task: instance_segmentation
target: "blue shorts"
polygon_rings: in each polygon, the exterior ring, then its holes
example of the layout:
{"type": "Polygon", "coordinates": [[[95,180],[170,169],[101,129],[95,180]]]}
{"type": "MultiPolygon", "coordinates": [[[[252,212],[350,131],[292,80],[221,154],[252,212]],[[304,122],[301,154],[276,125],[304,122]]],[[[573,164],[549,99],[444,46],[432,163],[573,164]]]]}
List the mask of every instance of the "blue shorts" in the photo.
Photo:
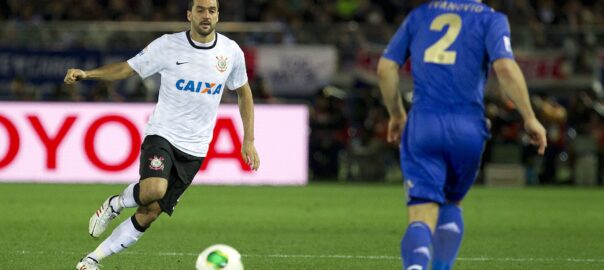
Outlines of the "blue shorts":
{"type": "Polygon", "coordinates": [[[410,114],[402,136],[400,153],[401,159],[401,167],[403,172],[408,198],[407,204],[410,205],[424,202],[435,202],[440,204],[461,201],[469,190],[477,175],[485,142],[488,137],[488,131],[486,122],[482,113],[469,113],[437,112],[424,110],[416,111],[411,110],[410,114]]]}

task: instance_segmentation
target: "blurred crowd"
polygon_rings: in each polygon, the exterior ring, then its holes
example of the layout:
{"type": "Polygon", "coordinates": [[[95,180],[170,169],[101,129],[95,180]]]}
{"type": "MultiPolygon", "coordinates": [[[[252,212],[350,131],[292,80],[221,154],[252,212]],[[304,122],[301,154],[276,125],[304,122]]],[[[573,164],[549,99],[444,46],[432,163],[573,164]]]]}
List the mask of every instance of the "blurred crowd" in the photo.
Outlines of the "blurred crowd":
{"type": "MultiPolygon", "coordinates": [[[[383,48],[410,10],[426,1],[419,0],[330,0],[220,0],[221,21],[281,23],[285,32],[272,35],[229,33],[243,46],[269,43],[286,44],[332,44],[338,49],[341,74],[345,74],[345,83],[337,83],[317,90],[316,94],[294,102],[307,102],[311,108],[310,161],[312,179],[399,179],[397,148],[387,144],[385,140],[388,117],[374,79],[356,72],[359,53],[383,48]]],[[[510,101],[502,95],[496,86],[489,86],[486,96],[486,116],[490,119],[492,136],[483,155],[486,162],[513,162],[523,163],[527,168],[527,179],[532,183],[566,183],[578,181],[576,171],[589,162],[597,163],[597,179],[601,184],[604,165],[604,108],[602,86],[596,79],[603,76],[597,51],[604,48],[604,0],[489,0],[484,2],[508,15],[513,35],[513,44],[517,51],[539,51],[547,49],[562,49],[564,58],[564,75],[568,78],[585,75],[595,82],[588,87],[568,85],[566,89],[551,91],[545,87],[531,89],[531,98],[537,114],[547,127],[549,146],[542,163],[532,147],[527,144],[521,120],[510,101]]],[[[0,0],[0,21],[15,24],[41,24],[57,21],[183,21],[188,0],[42,0],[38,1],[0,0]]],[[[43,86],[46,91],[35,91],[42,86],[33,84],[24,77],[16,77],[5,87],[0,87],[0,100],[99,101],[123,102],[128,101],[155,101],[157,93],[147,89],[157,89],[157,80],[143,82],[135,78],[124,82],[80,84],[69,86],[57,84],[43,86]]],[[[256,103],[293,102],[274,95],[269,82],[256,74],[250,78],[256,103]]],[[[107,39],[111,49],[116,45],[142,47],[134,43],[123,44],[107,39]]],[[[225,102],[234,102],[234,96],[224,95],[225,102]]],[[[411,94],[405,94],[408,109],[411,94]]],[[[2,40],[0,45],[10,44],[10,40],[2,40]]],[[[83,42],[72,42],[82,47],[83,42]]]]}
{"type": "MultiPolygon", "coordinates": [[[[251,33],[229,33],[233,38],[244,44],[272,43],[285,44],[304,44],[313,43],[337,45],[344,59],[349,59],[359,47],[377,45],[384,46],[410,10],[427,1],[421,0],[332,0],[328,1],[310,0],[220,0],[220,19],[224,22],[261,22],[282,24],[284,32],[258,35],[251,33]]],[[[604,42],[604,36],[600,27],[599,36],[593,32],[593,27],[604,26],[604,1],[596,0],[484,0],[487,4],[508,15],[513,35],[512,40],[516,48],[564,48],[574,54],[580,54],[584,48],[590,49],[604,42]]],[[[41,24],[60,21],[184,21],[187,0],[46,0],[37,1],[0,0],[0,20],[14,24],[26,23],[41,24]]],[[[149,42],[149,37],[139,38],[128,38],[131,33],[107,39],[106,47],[125,46],[139,47],[149,42]]],[[[83,46],[86,42],[73,37],[69,37],[72,46],[83,46]]],[[[32,46],[24,41],[21,45],[32,46]]],[[[8,38],[10,33],[4,33],[8,38]]]]}
{"type": "MultiPolygon", "coordinates": [[[[603,184],[604,176],[604,101],[601,88],[580,90],[570,89],[565,93],[551,94],[543,91],[532,94],[531,101],[537,116],[547,129],[548,145],[544,156],[537,155],[535,147],[529,144],[527,135],[524,131],[522,119],[512,102],[495,87],[487,89],[485,101],[485,117],[489,119],[491,138],[487,143],[483,157],[483,166],[488,163],[509,164],[523,164],[526,168],[526,179],[529,184],[603,184]]],[[[372,85],[357,81],[346,97],[331,93],[328,87],[318,93],[314,100],[311,112],[311,166],[317,179],[343,179],[348,181],[374,179],[390,179],[396,182],[401,178],[396,174],[399,164],[397,147],[386,143],[388,115],[382,103],[379,89],[372,85]]],[[[407,93],[404,103],[407,110],[411,108],[411,94],[407,93]]],[[[484,175],[480,174],[478,181],[484,181],[484,175]]]]}
{"type": "MultiPolygon", "coordinates": [[[[374,23],[400,23],[411,9],[425,2],[424,0],[399,1],[395,0],[332,0],[328,1],[310,0],[220,0],[222,21],[279,21],[290,24],[305,23],[327,23],[352,21],[374,23]]],[[[183,19],[183,11],[186,10],[187,0],[43,0],[37,1],[4,0],[0,2],[0,19],[5,20],[34,21],[82,21],[105,20],[134,21],[178,21],[183,19]]],[[[508,15],[512,24],[536,26],[540,24],[552,25],[567,24],[577,27],[586,24],[604,24],[604,2],[597,0],[485,0],[484,2],[508,15]]]]}
{"type": "Polygon", "coordinates": [[[570,183],[589,184],[598,183],[602,184],[604,169],[604,103],[601,92],[596,89],[589,89],[583,90],[571,89],[572,94],[552,95],[546,92],[534,93],[531,97],[531,101],[536,114],[547,130],[548,146],[543,157],[537,155],[534,147],[528,143],[529,139],[523,130],[522,119],[508,98],[501,96],[496,99],[497,91],[487,98],[486,107],[486,117],[490,120],[492,138],[487,144],[483,165],[489,162],[504,163],[511,162],[525,165],[527,169],[527,181],[533,184],[540,183],[557,184],[570,183]]]}

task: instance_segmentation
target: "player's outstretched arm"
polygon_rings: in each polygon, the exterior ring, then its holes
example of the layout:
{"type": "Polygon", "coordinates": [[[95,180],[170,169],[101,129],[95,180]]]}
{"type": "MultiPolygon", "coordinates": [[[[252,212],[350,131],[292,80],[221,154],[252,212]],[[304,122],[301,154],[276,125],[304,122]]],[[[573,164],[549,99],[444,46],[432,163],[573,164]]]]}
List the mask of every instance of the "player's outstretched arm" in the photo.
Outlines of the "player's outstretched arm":
{"type": "Polygon", "coordinates": [[[253,170],[258,170],[260,163],[259,157],[254,145],[254,109],[252,93],[249,85],[246,81],[244,85],[236,90],[238,97],[238,101],[239,109],[243,124],[244,130],[244,135],[241,153],[244,160],[253,170]]]}
{"type": "Polygon", "coordinates": [[[120,62],[106,65],[96,69],[86,71],[79,69],[68,69],[67,73],[63,81],[67,84],[72,84],[77,81],[84,80],[97,80],[112,81],[121,80],[127,78],[131,76],[135,73],[134,71],[127,62],[120,62]]]}
{"type": "Polygon", "coordinates": [[[502,90],[512,101],[514,103],[524,119],[524,126],[531,139],[531,143],[539,146],[538,150],[539,154],[543,154],[547,145],[546,132],[543,126],[536,118],[531,105],[525,80],[521,70],[517,63],[512,59],[503,58],[494,61],[493,66],[502,90]]]}
{"type": "Polygon", "coordinates": [[[400,78],[399,77],[399,72],[400,66],[395,62],[383,57],[379,61],[377,71],[380,89],[384,103],[387,108],[390,118],[388,128],[388,133],[387,138],[388,142],[398,144],[400,141],[400,137],[407,117],[404,108],[398,87],[400,78]]]}

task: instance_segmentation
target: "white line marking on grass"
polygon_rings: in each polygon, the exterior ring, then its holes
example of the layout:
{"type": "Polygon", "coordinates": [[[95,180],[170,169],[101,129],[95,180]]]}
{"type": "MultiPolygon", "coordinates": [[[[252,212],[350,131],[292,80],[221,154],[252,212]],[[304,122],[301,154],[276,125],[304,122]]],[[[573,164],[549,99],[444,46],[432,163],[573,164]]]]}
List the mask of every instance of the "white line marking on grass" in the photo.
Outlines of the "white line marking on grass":
{"type": "MultiPolygon", "coordinates": [[[[298,258],[319,259],[323,258],[328,259],[347,259],[370,260],[400,260],[400,257],[396,256],[362,255],[347,255],[335,254],[329,255],[293,254],[242,254],[243,257],[252,257],[256,258],[260,257],[269,258],[298,258]]],[[[496,262],[563,262],[586,263],[604,263],[604,259],[588,258],[504,258],[488,257],[466,258],[457,258],[458,261],[481,262],[495,261],[496,262]]],[[[198,256],[198,253],[161,252],[143,252],[127,251],[119,254],[127,255],[160,256],[189,257],[198,256]]],[[[70,252],[66,251],[50,252],[43,251],[11,250],[0,250],[0,254],[26,254],[39,255],[52,254],[85,255],[84,252],[70,252]]]]}
{"type": "Polygon", "coordinates": [[[342,259],[358,259],[381,260],[400,260],[400,257],[390,256],[373,256],[367,255],[369,256],[353,255],[312,255],[296,254],[292,255],[282,254],[267,254],[263,255],[253,254],[243,254],[242,257],[258,257],[281,258],[319,258],[342,259]]]}
{"type": "MultiPolygon", "coordinates": [[[[474,261],[478,262],[495,261],[527,262],[566,262],[589,263],[604,263],[604,259],[595,259],[587,258],[589,259],[569,258],[498,258],[481,257],[477,258],[458,258],[457,261],[474,261]]],[[[261,257],[284,258],[319,258],[342,259],[351,259],[374,260],[400,260],[400,257],[396,256],[372,256],[350,255],[306,255],[298,254],[294,255],[278,254],[257,255],[255,254],[243,254],[242,257],[261,257]]]]}
{"type": "Polygon", "coordinates": [[[499,261],[522,262],[567,262],[588,263],[603,263],[604,259],[578,258],[495,258],[481,257],[479,258],[458,258],[459,261],[499,261]]]}

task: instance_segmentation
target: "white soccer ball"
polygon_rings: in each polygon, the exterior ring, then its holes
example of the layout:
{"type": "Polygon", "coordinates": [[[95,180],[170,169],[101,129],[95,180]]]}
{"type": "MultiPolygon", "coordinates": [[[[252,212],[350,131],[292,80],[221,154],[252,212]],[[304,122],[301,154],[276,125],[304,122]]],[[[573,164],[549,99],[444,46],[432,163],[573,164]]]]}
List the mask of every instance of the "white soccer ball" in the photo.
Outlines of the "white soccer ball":
{"type": "Polygon", "coordinates": [[[244,269],[243,265],[241,261],[241,256],[239,252],[233,248],[227,245],[221,244],[217,244],[209,247],[202,251],[197,258],[196,267],[197,270],[242,270],[244,269]]]}

